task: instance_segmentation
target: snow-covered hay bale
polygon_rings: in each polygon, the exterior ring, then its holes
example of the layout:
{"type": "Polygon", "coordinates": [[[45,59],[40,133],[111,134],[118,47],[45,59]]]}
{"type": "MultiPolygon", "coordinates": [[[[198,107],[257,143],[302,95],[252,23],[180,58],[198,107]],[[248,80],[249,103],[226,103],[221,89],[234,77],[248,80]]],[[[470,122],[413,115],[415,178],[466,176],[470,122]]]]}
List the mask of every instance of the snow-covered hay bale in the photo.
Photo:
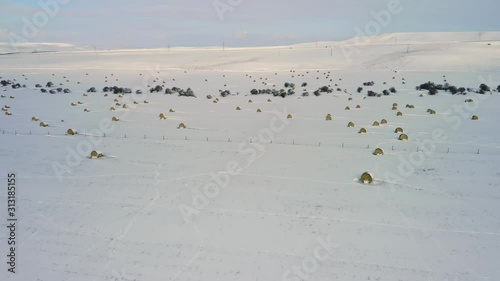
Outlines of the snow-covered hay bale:
{"type": "Polygon", "coordinates": [[[119,120],[120,119],[116,117],[112,117],[112,122],[118,122],[119,120]]]}
{"type": "Polygon", "coordinates": [[[331,114],[327,114],[326,119],[326,121],[332,121],[333,119],[332,115],[331,114]]]}
{"type": "Polygon", "coordinates": [[[159,116],[160,120],[166,120],[167,118],[165,114],[164,113],[160,113],[159,116]]]}
{"type": "Polygon", "coordinates": [[[70,129],[67,130],[66,134],[69,135],[75,135],[78,133],[76,131],[70,128],[70,129]]]}
{"type": "Polygon", "coordinates": [[[48,124],[44,122],[40,122],[39,126],[42,127],[48,127],[49,125],[48,124]]]}
{"type": "Polygon", "coordinates": [[[395,133],[403,133],[404,132],[403,128],[399,127],[395,129],[395,133]]]}
{"type": "Polygon", "coordinates": [[[398,140],[403,141],[408,141],[409,138],[408,137],[406,134],[401,134],[398,139],[398,140]]]}
{"type": "Polygon", "coordinates": [[[180,123],[177,128],[178,129],[186,129],[187,128],[185,124],[184,123],[180,123]]]}
{"type": "Polygon", "coordinates": [[[349,122],[347,126],[347,127],[352,128],[356,127],[355,126],[355,123],[351,122],[349,122]]]}
{"type": "Polygon", "coordinates": [[[375,155],[384,155],[384,151],[380,148],[378,148],[372,153],[375,155]]]}
{"type": "Polygon", "coordinates": [[[363,134],[367,133],[367,130],[365,128],[361,128],[358,132],[359,134],[363,134]]]}
{"type": "Polygon", "coordinates": [[[380,124],[384,125],[388,124],[388,121],[386,119],[382,119],[380,123],[380,124]]]}
{"type": "Polygon", "coordinates": [[[93,150],[90,155],[91,160],[92,159],[96,159],[103,158],[105,156],[102,152],[94,150],[93,150]]]}
{"type": "Polygon", "coordinates": [[[366,184],[371,184],[373,181],[373,176],[368,172],[366,172],[362,174],[360,178],[360,182],[366,184]]]}

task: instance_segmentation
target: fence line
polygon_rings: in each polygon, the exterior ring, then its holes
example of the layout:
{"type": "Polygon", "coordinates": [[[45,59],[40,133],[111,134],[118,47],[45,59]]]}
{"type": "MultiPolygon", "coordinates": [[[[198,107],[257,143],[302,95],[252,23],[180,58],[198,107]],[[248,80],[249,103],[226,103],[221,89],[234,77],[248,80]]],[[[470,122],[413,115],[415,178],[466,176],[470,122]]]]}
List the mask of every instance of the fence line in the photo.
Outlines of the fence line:
{"type": "MultiPolygon", "coordinates": [[[[256,143],[264,145],[284,145],[304,147],[338,148],[345,149],[360,149],[373,150],[379,147],[388,152],[392,151],[397,152],[425,152],[424,149],[411,142],[391,143],[386,143],[379,146],[371,144],[362,145],[359,143],[350,143],[346,141],[335,143],[330,143],[322,141],[314,142],[303,142],[292,139],[286,141],[273,139],[267,142],[263,142],[255,141],[251,138],[245,139],[235,139],[230,137],[224,138],[215,138],[205,137],[203,138],[190,136],[178,137],[167,137],[164,135],[160,135],[153,137],[145,135],[140,136],[136,136],[125,134],[123,136],[109,135],[104,134],[100,136],[91,134],[82,133],[70,137],[98,137],[116,139],[125,139],[133,141],[156,141],[160,142],[173,141],[203,142],[216,143],[230,143],[235,142],[252,144],[256,143]]],[[[500,155],[500,147],[480,147],[467,144],[458,145],[446,144],[436,146],[433,153],[444,154],[475,154],[500,155]],[[469,149],[464,149],[465,146],[469,149]]],[[[55,134],[48,131],[45,133],[34,133],[31,131],[23,133],[18,131],[10,131],[0,129],[0,135],[29,136],[27,137],[46,136],[68,136],[68,134],[55,134]]]]}

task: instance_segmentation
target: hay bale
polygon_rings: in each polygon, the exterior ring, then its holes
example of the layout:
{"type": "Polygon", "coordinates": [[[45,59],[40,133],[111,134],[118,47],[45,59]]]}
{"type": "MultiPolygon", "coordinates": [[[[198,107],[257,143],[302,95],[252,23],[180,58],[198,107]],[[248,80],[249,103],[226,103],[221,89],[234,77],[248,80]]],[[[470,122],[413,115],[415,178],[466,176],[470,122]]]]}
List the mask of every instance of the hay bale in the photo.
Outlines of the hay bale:
{"type": "Polygon", "coordinates": [[[290,114],[288,114],[287,119],[293,119],[293,116],[290,114]]]}
{"type": "Polygon", "coordinates": [[[108,96],[107,92],[105,95],[104,93],[104,97],[108,97],[108,96]]]}
{"type": "Polygon", "coordinates": [[[375,121],[372,126],[376,126],[374,127],[379,126],[380,126],[380,123],[377,121],[375,121]]]}
{"type": "Polygon", "coordinates": [[[85,93],[82,95],[85,97],[89,96],[85,93]]]}
{"type": "Polygon", "coordinates": [[[236,106],[236,110],[239,111],[242,109],[238,106],[237,108],[236,106]]]}
{"type": "Polygon", "coordinates": [[[71,103],[71,106],[77,106],[77,104],[75,103],[71,103]]]}
{"type": "Polygon", "coordinates": [[[119,102],[119,100],[118,99],[114,99],[114,102],[119,102]]]}
{"type": "Polygon", "coordinates": [[[3,98],[7,97],[5,95],[1,95],[0,97],[3,98]]]}
{"type": "Polygon", "coordinates": [[[332,121],[333,119],[332,115],[331,114],[327,114],[326,119],[326,121],[332,121]]]}
{"type": "Polygon", "coordinates": [[[432,115],[436,115],[436,111],[433,110],[429,113],[432,115]]]}
{"type": "Polygon", "coordinates": [[[350,110],[350,108],[351,107],[347,106],[346,105],[345,110],[350,110]]]}
{"type": "Polygon", "coordinates": [[[146,100],[145,99],[143,103],[145,104],[147,104],[150,103],[146,100]]]}
{"type": "Polygon", "coordinates": [[[8,105],[4,105],[5,110],[6,109],[10,109],[11,107],[8,105]]]}
{"type": "Polygon", "coordinates": [[[393,106],[394,107],[398,107],[398,104],[397,103],[393,103],[392,107],[393,106]]]}
{"type": "Polygon", "coordinates": [[[381,124],[386,125],[384,124],[388,124],[388,121],[386,119],[382,119],[380,123],[381,124]]]}
{"type": "Polygon", "coordinates": [[[367,131],[365,128],[361,128],[358,133],[360,134],[364,134],[368,132],[367,131]]]}
{"type": "Polygon", "coordinates": [[[350,98],[349,96],[348,101],[352,101],[353,100],[351,96],[350,98]]]}
{"type": "Polygon", "coordinates": [[[90,110],[86,108],[85,107],[84,112],[88,112],[86,113],[90,112],[90,110]]]}
{"type": "Polygon", "coordinates": [[[475,115],[473,115],[471,119],[472,120],[477,120],[475,121],[479,120],[479,117],[475,115]]]}
{"type": "Polygon", "coordinates": [[[270,99],[268,99],[267,102],[272,102],[272,100],[270,99]]]}
{"type": "Polygon", "coordinates": [[[122,108],[125,109],[127,109],[129,107],[125,104],[123,104],[122,108]]]}
{"type": "Polygon", "coordinates": [[[351,122],[349,122],[347,126],[347,127],[351,128],[355,127],[355,123],[351,122]]]}
{"type": "Polygon", "coordinates": [[[403,116],[403,113],[402,112],[398,112],[397,115],[398,116],[403,116]]]}
{"type": "Polygon", "coordinates": [[[74,130],[70,128],[71,129],[68,129],[66,133],[68,134],[66,135],[74,135],[78,133],[74,130]]]}
{"type": "Polygon", "coordinates": [[[159,116],[160,120],[165,120],[168,118],[162,113],[160,113],[159,116]]]}
{"type": "Polygon", "coordinates": [[[139,103],[136,101],[134,101],[133,104],[137,105],[139,103]]]}
{"type": "Polygon", "coordinates": [[[403,128],[399,127],[395,129],[395,133],[403,133],[404,132],[403,128]]]}
{"type": "Polygon", "coordinates": [[[10,96],[10,99],[14,99],[14,96],[10,96]]]}
{"type": "Polygon", "coordinates": [[[115,111],[116,110],[113,106],[112,108],[111,106],[110,111],[115,111]]]}
{"type": "Polygon", "coordinates": [[[420,94],[419,97],[424,97],[423,94],[420,94]]]}
{"type": "Polygon", "coordinates": [[[102,152],[94,150],[93,150],[90,155],[90,158],[92,159],[96,158],[95,159],[103,158],[105,156],[102,152]]]}
{"type": "Polygon", "coordinates": [[[249,100],[248,103],[253,103],[253,101],[251,100],[249,100]]]}
{"type": "Polygon", "coordinates": [[[403,141],[407,141],[409,139],[407,135],[405,134],[401,134],[398,139],[398,140],[403,141]]]}
{"type": "Polygon", "coordinates": [[[260,113],[263,111],[260,109],[261,108],[257,109],[257,111],[255,112],[260,113]]]}
{"type": "Polygon", "coordinates": [[[360,109],[361,107],[362,106],[358,105],[357,104],[356,109],[360,109]]]}
{"type": "Polygon", "coordinates": [[[360,182],[364,184],[371,184],[373,181],[373,177],[370,173],[366,172],[362,174],[360,178],[360,182]]]}
{"type": "Polygon", "coordinates": [[[186,129],[187,128],[185,124],[184,123],[180,123],[177,128],[178,129],[186,129]]]}
{"type": "Polygon", "coordinates": [[[5,113],[6,116],[10,116],[13,114],[11,112],[7,111],[5,113]]]}
{"type": "Polygon", "coordinates": [[[79,102],[78,100],[78,104],[81,105],[84,103],[80,101],[79,102]]]}
{"type": "Polygon", "coordinates": [[[40,122],[39,126],[42,127],[48,127],[49,125],[48,124],[44,122],[40,122]]]}
{"type": "Polygon", "coordinates": [[[112,122],[117,122],[120,120],[116,117],[112,117],[112,122]]]}
{"type": "Polygon", "coordinates": [[[394,111],[398,110],[398,108],[396,107],[392,107],[393,112],[394,111]]]}
{"type": "Polygon", "coordinates": [[[428,110],[427,108],[427,113],[431,113],[433,110],[429,108],[428,110]]]}
{"type": "Polygon", "coordinates": [[[377,148],[373,153],[373,155],[384,155],[384,152],[381,148],[377,148]]]}
{"type": "Polygon", "coordinates": [[[170,114],[171,113],[175,113],[175,110],[173,109],[169,109],[170,114]]]}
{"type": "Polygon", "coordinates": [[[31,121],[32,120],[34,122],[38,122],[39,120],[40,119],[36,117],[32,117],[31,121]]]}

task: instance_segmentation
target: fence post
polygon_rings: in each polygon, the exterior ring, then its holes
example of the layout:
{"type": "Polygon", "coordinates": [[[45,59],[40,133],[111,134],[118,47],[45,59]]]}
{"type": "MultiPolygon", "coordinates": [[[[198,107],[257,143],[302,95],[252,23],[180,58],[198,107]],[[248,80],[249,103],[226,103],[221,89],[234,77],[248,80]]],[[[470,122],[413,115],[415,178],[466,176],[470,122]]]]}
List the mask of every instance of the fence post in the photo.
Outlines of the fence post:
{"type": "Polygon", "coordinates": [[[187,136],[185,136],[185,140],[187,141],[187,136]]]}
{"type": "Polygon", "coordinates": [[[47,135],[51,135],[50,134],[49,130],[47,135]]]}
{"type": "Polygon", "coordinates": [[[103,135],[104,139],[106,136],[106,134],[104,132],[103,135]]]}
{"type": "Polygon", "coordinates": [[[321,147],[321,142],[319,142],[319,147],[321,147]]]}
{"type": "Polygon", "coordinates": [[[146,139],[146,135],[144,135],[144,139],[146,139]]]}
{"type": "Polygon", "coordinates": [[[15,131],[15,135],[17,135],[17,131],[15,131]]]}
{"type": "Polygon", "coordinates": [[[293,145],[295,145],[295,141],[293,139],[293,145]]]}
{"type": "Polygon", "coordinates": [[[128,135],[124,134],[124,138],[127,138],[127,136],[128,135]]]}
{"type": "Polygon", "coordinates": [[[449,155],[450,151],[450,148],[448,148],[447,152],[449,155]]]}
{"type": "Polygon", "coordinates": [[[342,148],[344,148],[344,143],[342,143],[342,148]]]}
{"type": "Polygon", "coordinates": [[[165,140],[165,136],[163,134],[163,140],[165,140]]]}
{"type": "Polygon", "coordinates": [[[392,151],[394,151],[394,146],[392,146],[392,151]]]}
{"type": "Polygon", "coordinates": [[[479,156],[480,152],[480,149],[478,149],[477,153],[479,156]]]}
{"type": "Polygon", "coordinates": [[[30,130],[29,134],[32,135],[32,132],[30,130]]]}

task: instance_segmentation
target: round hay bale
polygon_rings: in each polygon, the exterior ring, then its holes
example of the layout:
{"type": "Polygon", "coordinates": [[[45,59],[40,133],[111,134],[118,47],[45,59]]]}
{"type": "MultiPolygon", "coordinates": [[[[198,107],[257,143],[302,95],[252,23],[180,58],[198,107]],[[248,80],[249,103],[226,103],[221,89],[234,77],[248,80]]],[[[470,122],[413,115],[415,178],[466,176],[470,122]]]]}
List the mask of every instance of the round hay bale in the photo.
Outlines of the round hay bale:
{"type": "Polygon", "coordinates": [[[392,107],[393,106],[394,107],[398,107],[398,104],[397,103],[393,103],[392,107]]]}
{"type": "Polygon", "coordinates": [[[86,108],[85,107],[84,112],[86,112],[86,113],[90,112],[90,110],[86,108]]]}
{"type": "Polygon", "coordinates": [[[99,151],[93,150],[90,155],[90,158],[97,158],[95,159],[103,158],[104,156],[104,154],[103,153],[99,151]]]}
{"type": "Polygon", "coordinates": [[[395,133],[403,133],[404,132],[403,128],[399,127],[395,129],[395,133]]]}
{"type": "Polygon", "coordinates": [[[68,129],[66,133],[68,134],[66,135],[74,135],[78,133],[74,130],[70,128],[71,129],[68,129]]]}
{"type": "Polygon", "coordinates": [[[419,97],[424,97],[423,94],[420,94],[419,97]]]}
{"type": "Polygon", "coordinates": [[[44,122],[40,122],[39,126],[42,127],[48,127],[49,125],[48,124],[44,122]]]}
{"type": "Polygon", "coordinates": [[[32,117],[31,121],[32,120],[34,122],[38,122],[39,120],[40,119],[36,117],[32,117]]]}
{"type": "Polygon", "coordinates": [[[392,107],[393,112],[394,111],[398,110],[398,108],[396,107],[392,107]]]}
{"type": "Polygon", "coordinates": [[[165,120],[168,118],[162,113],[160,113],[159,116],[160,120],[165,120]]]}
{"type": "Polygon", "coordinates": [[[401,134],[398,139],[398,140],[403,141],[407,141],[408,140],[408,136],[405,134],[401,134]]]}
{"type": "Polygon", "coordinates": [[[475,115],[473,117],[472,115],[472,120],[479,120],[479,117],[475,115]]]}
{"type": "Polygon", "coordinates": [[[7,97],[5,95],[1,95],[0,97],[3,98],[7,97]]]}
{"type": "Polygon", "coordinates": [[[14,99],[14,96],[10,96],[10,99],[14,99]]]}
{"type": "Polygon", "coordinates": [[[398,116],[403,116],[403,113],[402,112],[398,112],[397,115],[398,116]]]}
{"type": "Polygon", "coordinates": [[[116,110],[113,106],[112,108],[111,106],[110,111],[115,111],[116,110]]]}
{"type": "Polygon", "coordinates": [[[116,117],[112,117],[112,122],[117,122],[120,120],[116,117]]]}
{"type": "Polygon", "coordinates": [[[360,109],[361,107],[362,106],[358,105],[357,104],[356,109],[360,109]]]}
{"type": "Polygon", "coordinates": [[[119,103],[116,103],[115,106],[123,106],[119,103]]]}
{"type": "Polygon", "coordinates": [[[350,98],[349,96],[348,101],[352,101],[353,100],[351,96],[350,98]]]}
{"type": "Polygon", "coordinates": [[[77,106],[77,104],[75,103],[71,103],[71,106],[77,106]]]}
{"type": "Polygon", "coordinates": [[[379,126],[380,126],[380,123],[377,121],[375,121],[372,126],[376,126],[374,127],[379,126]]]}
{"type": "Polygon", "coordinates": [[[1,108],[1,111],[9,111],[5,108],[1,108]]]}
{"type": "Polygon", "coordinates": [[[386,119],[382,119],[380,123],[381,124],[386,125],[384,124],[388,124],[388,121],[386,119]]]}
{"type": "Polygon", "coordinates": [[[8,109],[12,108],[8,105],[4,105],[4,108],[8,109]]]}
{"type": "Polygon", "coordinates": [[[428,110],[427,108],[427,113],[431,113],[433,110],[429,108],[428,110]]]}
{"type": "Polygon", "coordinates": [[[137,105],[139,103],[136,101],[134,101],[133,104],[137,105]]]}
{"type": "Polygon", "coordinates": [[[248,103],[253,103],[253,101],[251,100],[249,100],[248,103]]]}
{"type": "Polygon", "coordinates": [[[293,119],[293,116],[290,114],[288,114],[287,119],[293,119]]]}
{"type": "Polygon", "coordinates": [[[80,101],[79,102],[78,100],[78,104],[81,105],[84,103],[80,101]]]}
{"type": "Polygon", "coordinates": [[[466,103],[470,103],[475,102],[471,99],[469,99],[465,100],[466,103]]]}
{"type": "Polygon", "coordinates": [[[187,128],[185,124],[184,123],[180,123],[177,128],[178,129],[186,129],[187,128]]]}
{"type": "Polygon", "coordinates": [[[270,99],[268,99],[267,102],[272,102],[272,100],[270,99]]]}
{"type": "Polygon", "coordinates": [[[366,172],[362,174],[360,178],[360,182],[364,184],[371,184],[373,181],[373,177],[370,173],[366,172]]]}
{"type": "Polygon", "coordinates": [[[108,97],[108,96],[107,92],[105,95],[104,93],[104,97],[108,97]]]}
{"type": "Polygon", "coordinates": [[[350,110],[350,107],[348,106],[344,108],[346,109],[344,110],[350,110]]]}
{"type": "Polygon", "coordinates": [[[436,111],[433,110],[429,113],[432,115],[436,115],[436,111]]]}
{"type": "Polygon", "coordinates": [[[145,99],[143,103],[145,104],[147,104],[150,103],[146,100],[145,99]]]}
{"type": "Polygon", "coordinates": [[[257,109],[257,111],[255,112],[260,113],[263,111],[260,109],[261,108],[257,109]]]}
{"type": "Polygon", "coordinates": [[[360,134],[364,134],[368,132],[367,131],[365,128],[361,128],[358,133],[360,134]]]}
{"type": "Polygon", "coordinates": [[[6,116],[10,116],[13,114],[11,112],[7,111],[5,113],[6,116]]]}
{"type": "Polygon", "coordinates": [[[114,102],[119,102],[119,100],[118,99],[114,99],[114,102]]]}
{"type": "Polygon", "coordinates": [[[173,109],[169,109],[170,114],[171,113],[175,113],[175,110],[173,109]]]}
{"type": "Polygon", "coordinates": [[[333,119],[332,115],[331,114],[327,114],[326,119],[326,121],[332,121],[333,119]]]}
{"type": "Polygon", "coordinates": [[[122,108],[125,109],[127,109],[129,107],[125,104],[123,104],[122,108]]]}
{"type": "Polygon", "coordinates": [[[241,111],[241,109],[239,106],[237,107],[236,108],[237,111],[241,111]]]}
{"type": "Polygon", "coordinates": [[[217,100],[213,100],[213,103],[216,104],[219,102],[217,100]]]}
{"type": "Polygon", "coordinates": [[[355,126],[355,123],[351,122],[349,122],[347,126],[347,127],[352,128],[356,127],[355,126]]]}
{"type": "Polygon", "coordinates": [[[381,148],[377,148],[373,153],[373,155],[384,155],[384,152],[381,148]]]}

